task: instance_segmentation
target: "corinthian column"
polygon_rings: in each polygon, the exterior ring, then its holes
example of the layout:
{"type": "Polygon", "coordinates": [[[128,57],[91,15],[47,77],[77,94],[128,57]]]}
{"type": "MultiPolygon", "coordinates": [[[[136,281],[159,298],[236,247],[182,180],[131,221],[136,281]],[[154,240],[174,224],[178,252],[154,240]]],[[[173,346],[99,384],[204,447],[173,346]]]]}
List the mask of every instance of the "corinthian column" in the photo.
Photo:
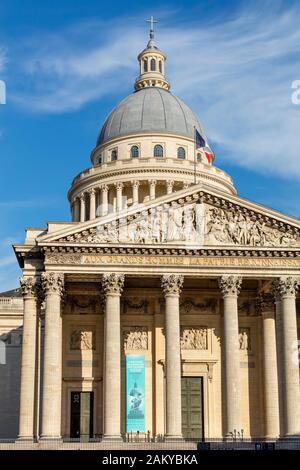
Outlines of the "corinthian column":
{"type": "Polygon", "coordinates": [[[108,189],[109,191],[108,185],[104,184],[101,187],[101,200],[102,206],[101,215],[104,216],[108,214],[108,189]]]}
{"type": "Polygon", "coordinates": [[[121,211],[122,209],[122,197],[123,183],[121,182],[119,182],[115,184],[117,193],[117,205],[116,209],[117,211],[121,211]]]}
{"type": "Polygon", "coordinates": [[[138,191],[140,183],[138,180],[134,180],[136,181],[132,181],[132,193],[133,205],[134,205],[138,204],[139,200],[139,195],[138,191]]]}
{"type": "Polygon", "coordinates": [[[48,272],[41,275],[42,284],[45,294],[45,326],[44,349],[43,385],[42,392],[42,433],[41,437],[45,439],[59,439],[61,436],[61,398],[62,376],[62,329],[61,306],[61,297],[63,293],[64,278],[63,274],[59,273],[48,272]]]}
{"type": "Polygon", "coordinates": [[[166,371],[166,439],[178,439],[182,438],[182,419],[181,415],[182,411],[181,404],[181,366],[180,343],[180,326],[179,303],[179,298],[184,279],[182,275],[167,274],[162,276],[162,288],[164,293],[166,306],[165,307],[165,349],[166,371]]]}
{"type": "Polygon", "coordinates": [[[171,194],[173,190],[174,182],[173,180],[168,180],[167,183],[167,194],[171,194]]]}
{"type": "Polygon", "coordinates": [[[157,181],[155,180],[151,180],[149,181],[150,189],[150,200],[154,200],[155,198],[155,192],[157,181]]]}
{"type": "Polygon", "coordinates": [[[275,315],[275,309],[274,298],[272,293],[260,293],[259,300],[259,306],[262,317],[262,322],[263,342],[262,346],[263,358],[263,364],[264,404],[265,428],[265,438],[271,439],[278,438],[280,431],[279,408],[278,383],[277,358],[276,338],[275,315]]]}
{"type": "Polygon", "coordinates": [[[222,292],[224,301],[224,349],[225,369],[226,415],[226,436],[235,431],[241,432],[240,397],[240,358],[238,336],[239,338],[238,313],[238,309],[237,300],[241,285],[242,279],[240,276],[226,275],[219,278],[219,286],[222,292]]]}
{"type": "Polygon", "coordinates": [[[73,219],[75,222],[79,222],[80,218],[80,202],[77,196],[74,201],[74,206],[73,219]]]}
{"type": "Polygon", "coordinates": [[[120,325],[120,297],[123,289],[124,281],[124,275],[113,273],[104,273],[102,280],[102,286],[105,297],[104,337],[104,439],[108,439],[121,440],[121,372],[120,325]]]}
{"type": "Polygon", "coordinates": [[[96,218],[96,197],[95,190],[96,189],[92,188],[89,190],[90,204],[90,220],[92,220],[96,218]]]}
{"type": "Polygon", "coordinates": [[[80,196],[80,222],[84,222],[85,220],[86,215],[85,204],[85,195],[83,192],[80,196]]]}
{"type": "Polygon", "coordinates": [[[282,366],[283,370],[282,385],[282,399],[283,411],[284,433],[286,437],[300,436],[300,398],[299,375],[299,364],[298,351],[297,330],[296,307],[295,297],[298,286],[298,281],[291,277],[281,277],[278,282],[278,288],[281,294],[282,332],[282,366]]]}
{"type": "Polygon", "coordinates": [[[35,389],[36,367],[37,320],[37,286],[36,279],[32,277],[24,277],[20,279],[21,288],[24,304],[23,329],[21,366],[20,399],[19,430],[18,439],[34,440],[34,425],[35,419],[34,415],[35,405],[35,389]]]}

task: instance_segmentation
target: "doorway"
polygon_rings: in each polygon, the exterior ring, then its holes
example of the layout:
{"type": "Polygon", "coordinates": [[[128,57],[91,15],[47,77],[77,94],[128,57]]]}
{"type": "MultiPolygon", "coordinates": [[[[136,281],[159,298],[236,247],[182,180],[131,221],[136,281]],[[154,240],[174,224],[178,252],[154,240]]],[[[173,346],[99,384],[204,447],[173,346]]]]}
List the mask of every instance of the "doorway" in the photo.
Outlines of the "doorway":
{"type": "Polygon", "coordinates": [[[93,392],[71,392],[71,409],[70,432],[70,438],[79,438],[82,440],[88,440],[93,437],[93,392]]]}
{"type": "Polygon", "coordinates": [[[181,381],[182,401],[182,434],[185,439],[195,439],[202,440],[204,436],[203,415],[203,377],[182,377],[181,381]]]}

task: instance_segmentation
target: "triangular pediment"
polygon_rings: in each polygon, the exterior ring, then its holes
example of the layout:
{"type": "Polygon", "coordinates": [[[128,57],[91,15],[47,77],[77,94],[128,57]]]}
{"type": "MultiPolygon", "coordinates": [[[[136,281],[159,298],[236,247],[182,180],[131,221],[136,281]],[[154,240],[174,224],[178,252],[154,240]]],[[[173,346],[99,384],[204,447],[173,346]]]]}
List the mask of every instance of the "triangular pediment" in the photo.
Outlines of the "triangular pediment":
{"type": "Polygon", "coordinates": [[[199,184],[132,208],[87,222],[74,224],[62,230],[39,237],[37,241],[39,245],[63,244],[98,245],[149,245],[188,246],[200,248],[219,247],[233,247],[291,248],[300,247],[300,221],[296,219],[235,196],[229,195],[221,191],[208,189],[203,184],[199,184]]]}

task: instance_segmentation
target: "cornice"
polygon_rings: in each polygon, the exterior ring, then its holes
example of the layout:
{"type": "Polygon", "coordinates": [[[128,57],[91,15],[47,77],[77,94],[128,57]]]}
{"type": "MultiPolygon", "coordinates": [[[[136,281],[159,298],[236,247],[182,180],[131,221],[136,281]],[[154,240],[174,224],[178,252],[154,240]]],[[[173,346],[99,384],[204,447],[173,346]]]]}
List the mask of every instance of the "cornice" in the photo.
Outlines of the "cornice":
{"type": "MultiPolygon", "coordinates": [[[[104,174],[99,173],[88,175],[77,181],[75,181],[77,177],[73,180],[71,187],[68,192],[68,199],[70,203],[75,193],[79,193],[95,187],[105,183],[107,184],[111,178],[119,177],[121,178],[125,176],[126,180],[121,181],[131,181],[134,175],[145,175],[145,180],[151,179],[151,174],[157,173],[163,175],[176,175],[179,180],[183,181],[185,175],[194,179],[194,170],[190,169],[170,167],[170,166],[166,168],[156,167],[149,167],[133,168],[115,169],[107,170],[104,174]]],[[[197,177],[210,182],[216,182],[226,187],[231,194],[237,194],[232,181],[228,181],[217,174],[209,174],[203,171],[197,170],[196,175],[197,177]]]]}

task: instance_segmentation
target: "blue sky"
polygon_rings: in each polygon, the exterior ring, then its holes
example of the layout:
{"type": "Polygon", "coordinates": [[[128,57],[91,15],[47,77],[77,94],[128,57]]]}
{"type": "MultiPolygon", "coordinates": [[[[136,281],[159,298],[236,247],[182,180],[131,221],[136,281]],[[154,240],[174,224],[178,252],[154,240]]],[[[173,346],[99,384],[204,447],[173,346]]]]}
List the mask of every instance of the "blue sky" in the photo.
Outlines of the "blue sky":
{"type": "Polygon", "coordinates": [[[0,292],[18,285],[19,272],[10,244],[23,242],[25,227],[44,227],[48,220],[69,220],[70,216],[66,193],[74,176],[90,165],[89,156],[106,115],[122,98],[132,92],[134,80],[138,71],[136,57],[147,41],[147,26],[144,20],[152,14],[160,20],[156,36],[159,46],[168,53],[167,72],[173,91],[186,101],[200,117],[216,156],[216,164],[228,172],[234,179],[240,195],[299,218],[300,150],[300,106],[292,103],[292,82],[300,79],[300,1],[173,1],[165,2],[152,0],[150,9],[147,1],[114,2],[63,0],[0,0],[0,79],[5,81],[7,88],[7,103],[0,106],[0,149],[1,165],[0,206],[1,214],[0,237],[0,292]]]}

